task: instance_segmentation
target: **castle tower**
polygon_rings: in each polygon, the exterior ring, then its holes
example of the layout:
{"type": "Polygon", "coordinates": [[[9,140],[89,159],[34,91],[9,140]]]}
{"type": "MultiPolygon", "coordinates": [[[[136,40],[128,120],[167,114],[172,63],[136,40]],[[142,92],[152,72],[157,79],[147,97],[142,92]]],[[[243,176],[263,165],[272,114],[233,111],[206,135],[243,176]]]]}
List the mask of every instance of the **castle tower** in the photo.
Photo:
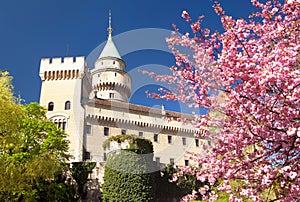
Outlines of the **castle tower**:
{"type": "Polygon", "coordinates": [[[92,78],[93,94],[98,98],[103,99],[107,99],[116,100],[124,102],[128,102],[129,98],[131,95],[131,76],[125,71],[126,65],[122,59],[120,55],[118,50],[115,45],[112,38],[111,15],[110,12],[109,17],[108,38],[105,46],[100,55],[94,64],[94,68],[92,71],[92,78]]]}
{"type": "Polygon", "coordinates": [[[75,157],[70,161],[81,161],[83,157],[83,151],[84,115],[84,109],[82,105],[82,101],[87,99],[91,89],[90,79],[91,81],[90,73],[84,57],[66,57],[64,58],[42,58],[40,65],[40,77],[42,81],[40,100],[40,105],[47,108],[47,117],[51,120],[60,128],[61,128],[67,132],[70,143],[69,153],[75,157]]]}

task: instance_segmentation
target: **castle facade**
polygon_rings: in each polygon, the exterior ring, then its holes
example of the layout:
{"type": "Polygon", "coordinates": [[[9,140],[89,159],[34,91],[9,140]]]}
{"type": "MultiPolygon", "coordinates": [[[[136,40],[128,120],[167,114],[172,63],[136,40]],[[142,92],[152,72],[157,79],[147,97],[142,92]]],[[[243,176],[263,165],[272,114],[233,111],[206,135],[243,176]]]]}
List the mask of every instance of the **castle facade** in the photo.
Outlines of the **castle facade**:
{"type": "Polygon", "coordinates": [[[186,151],[197,152],[201,150],[202,145],[208,145],[211,143],[203,139],[195,138],[195,134],[200,134],[201,132],[190,124],[177,121],[178,118],[184,118],[188,120],[192,120],[193,116],[176,112],[165,110],[163,106],[159,109],[128,103],[131,93],[131,86],[132,78],[126,71],[126,63],[122,59],[113,40],[111,26],[108,27],[108,38],[105,46],[95,63],[93,69],[89,69],[85,57],[42,58],[40,64],[40,76],[42,83],[40,98],[40,104],[48,109],[47,117],[64,130],[69,135],[70,147],[69,152],[74,157],[71,161],[90,161],[97,162],[97,167],[101,164],[105,163],[107,154],[103,147],[104,140],[112,136],[122,134],[132,134],[149,139],[153,142],[154,150],[154,161],[163,164],[188,165],[192,163],[185,155],[186,151]]]}

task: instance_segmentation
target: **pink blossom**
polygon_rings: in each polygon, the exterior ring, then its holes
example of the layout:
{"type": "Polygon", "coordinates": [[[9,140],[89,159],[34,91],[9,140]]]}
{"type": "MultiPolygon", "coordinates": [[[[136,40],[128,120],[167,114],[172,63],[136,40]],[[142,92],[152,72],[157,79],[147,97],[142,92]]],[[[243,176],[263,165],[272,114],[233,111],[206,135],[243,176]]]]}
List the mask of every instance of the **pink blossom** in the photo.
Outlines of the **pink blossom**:
{"type": "MultiPolygon", "coordinates": [[[[203,144],[203,149],[197,153],[188,153],[191,159],[203,167],[196,170],[183,169],[183,172],[196,172],[197,179],[202,182],[209,181],[211,186],[221,179],[217,190],[230,193],[230,201],[242,201],[241,195],[254,201],[264,201],[263,195],[269,190],[277,194],[278,201],[292,201],[299,197],[300,185],[299,175],[300,165],[299,151],[300,145],[300,98],[300,81],[299,58],[300,46],[299,41],[300,31],[299,27],[300,5],[299,0],[287,0],[282,3],[273,0],[262,3],[258,0],[251,0],[252,4],[257,10],[247,19],[235,19],[231,16],[226,15],[218,1],[214,1],[214,9],[219,16],[225,31],[221,33],[212,33],[201,25],[202,15],[197,22],[192,22],[188,13],[183,11],[182,16],[190,25],[191,29],[190,34],[180,35],[177,29],[167,41],[176,61],[176,67],[172,67],[173,76],[169,77],[148,73],[151,77],[156,77],[158,81],[163,81],[177,85],[174,91],[161,90],[162,96],[154,93],[151,95],[156,98],[187,102],[190,107],[197,112],[201,108],[207,109],[210,113],[196,117],[192,124],[203,131],[198,138],[211,138],[214,142],[211,149],[203,144]],[[178,45],[192,50],[193,55],[187,55],[177,50],[178,45]],[[237,188],[232,187],[230,181],[238,181],[242,184],[237,188]],[[274,191],[274,185],[279,185],[279,189],[274,191]]],[[[200,193],[211,193],[208,187],[203,187],[196,191],[200,193]]],[[[212,194],[204,198],[208,200],[214,200],[216,195],[212,194]]],[[[185,198],[193,199],[197,194],[193,192],[185,198]]]]}

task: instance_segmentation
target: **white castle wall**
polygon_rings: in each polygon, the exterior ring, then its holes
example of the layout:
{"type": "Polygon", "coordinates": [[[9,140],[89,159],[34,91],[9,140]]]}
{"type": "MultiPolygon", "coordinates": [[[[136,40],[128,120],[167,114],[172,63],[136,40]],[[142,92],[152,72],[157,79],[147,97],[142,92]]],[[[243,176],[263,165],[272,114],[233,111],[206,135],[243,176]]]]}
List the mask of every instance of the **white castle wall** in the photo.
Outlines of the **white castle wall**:
{"type": "MultiPolygon", "coordinates": [[[[111,106],[102,106],[87,104],[89,94],[93,94],[96,89],[100,98],[109,99],[109,92],[115,93],[115,100],[127,101],[131,90],[131,77],[125,72],[118,69],[94,69],[91,73],[86,64],[84,57],[67,57],[65,58],[41,58],[40,73],[42,84],[40,100],[40,104],[47,107],[49,102],[54,102],[54,111],[47,111],[47,117],[54,121],[61,120],[66,120],[67,123],[66,132],[69,136],[70,144],[70,154],[75,157],[72,161],[79,161],[83,160],[84,152],[89,152],[90,156],[90,161],[103,162],[105,157],[105,152],[103,148],[103,143],[108,137],[121,134],[121,130],[125,129],[127,134],[139,135],[143,131],[143,137],[152,140],[154,148],[154,158],[160,158],[160,162],[166,164],[170,163],[170,159],[174,159],[175,164],[184,166],[186,158],[184,152],[189,151],[201,153],[202,145],[208,145],[207,141],[202,139],[198,139],[199,145],[195,144],[195,133],[199,134],[200,132],[190,124],[184,124],[175,120],[165,120],[164,116],[169,113],[163,109],[159,114],[156,109],[151,109],[147,112],[138,110],[139,106],[130,110],[129,103],[113,101],[111,106]],[[71,110],[65,110],[64,108],[66,100],[71,102],[71,110]],[[104,127],[109,127],[109,136],[104,136],[104,127]],[[154,143],[154,134],[158,134],[158,141],[154,143]],[[88,135],[86,129],[88,124],[91,129],[88,135]],[[172,138],[172,143],[167,142],[170,135],[172,138]],[[128,105],[128,108],[124,107],[120,107],[120,104],[124,105],[128,105]],[[119,88],[111,88],[115,85],[119,85],[119,88]],[[183,137],[186,141],[186,145],[183,145],[183,137]],[[127,92],[119,91],[124,88],[127,92]]],[[[99,174],[104,171],[97,167],[99,174]]]]}
{"type": "Polygon", "coordinates": [[[84,57],[68,57],[64,58],[45,58],[41,59],[40,68],[40,75],[42,83],[40,98],[40,105],[47,107],[49,102],[54,102],[54,111],[47,111],[47,117],[53,121],[59,117],[67,119],[66,132],[69,136],[70,144],[70,154],[74,155],[74,161],[78,161],[82,160],[83,131],[84,121],[84,110],[81,104],[82,96],[84,89],[88,90],[88,87],[83,88],[83,78],[86,74],[86,70],[87,68],[84,57]],[[65,101],[71,101],[71,110],[65,110],[65,101]]]}
{"type": "MultiPolygon", "coordinates": [[[[207,141],[202,139],[198,139],[200,145],[196,146],[194,134],[200,134],[199,130],[194,128],[191,124],[184,124],[175,120],[166,120],[163,116],[159,116],[156,114],[151,115],[151,112],[147,114],[130,113],[129,111],[120,111],[117,106],[111,106],[111,108],[102,108],[90,106],[86,106],[86,114],[88,118],[87,124],[91,126],[91,133],[86,135],[87,151],[90,152],[91,157],[91,161],[95,161],[99,162],[104,161],[104,153],[103,144],[105,140],[112,136],[121,134],[122,129],[126,130],[126,134],[139,135],[139,132],[143,132],[143,137],[149,139],[153,142],[154,150],[154,158],[159,157],[161,163],[168,164],[170,163],[170,159],[173,158],[176,165],[184,165],[187,159],[185,156],[186,151],[196,152],[200,152],[202,148],[202,145],[207,145],[207,141]],[[109,136],[104,136],[104,127],[109,127],[109,136]],[[158,134],[158,141],[154,143],[154,134],[158,134]],[[172,142],[168,144],[168,136],[172,136],[172,142]],[[186,138],[186,143],[184,146],[182,138],[186,138]]],[[[196,162],[189,161],[191,165],[196,162]]]]}

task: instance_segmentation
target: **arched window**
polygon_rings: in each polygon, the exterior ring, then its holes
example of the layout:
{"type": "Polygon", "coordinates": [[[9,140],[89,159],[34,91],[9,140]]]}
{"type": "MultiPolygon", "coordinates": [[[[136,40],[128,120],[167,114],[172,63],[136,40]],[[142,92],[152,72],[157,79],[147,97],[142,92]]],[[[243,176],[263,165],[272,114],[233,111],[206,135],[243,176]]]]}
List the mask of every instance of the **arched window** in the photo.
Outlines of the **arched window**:
{"type": "Polygon", "coordinates": [[[70,110],[71,106],[71,102],[70,101],[66,101],[65,104],[65,110],[70,110]]]}
{"type": "Polygon", "coordinates": [[[53,111],[54,109],[54,103],[53,102],[49,102],[48,105],[48,111],[53,111]]]}

